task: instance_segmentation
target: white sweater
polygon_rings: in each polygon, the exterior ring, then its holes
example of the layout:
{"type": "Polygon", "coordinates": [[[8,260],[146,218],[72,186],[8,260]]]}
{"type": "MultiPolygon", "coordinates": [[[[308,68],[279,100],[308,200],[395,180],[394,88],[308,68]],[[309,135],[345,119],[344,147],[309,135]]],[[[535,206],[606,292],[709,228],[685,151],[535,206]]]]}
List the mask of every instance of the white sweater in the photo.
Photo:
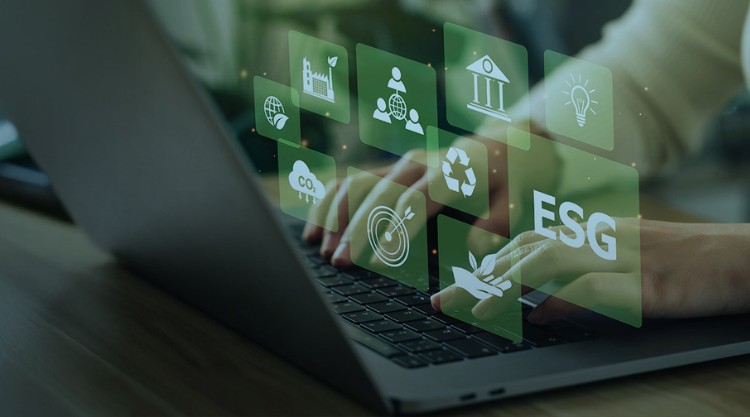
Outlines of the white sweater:
{"type": "MultiPolygon", "coordinates": [[[[627,164],[635,163],[641,176],[662,172],[686,154],[697,149],[707,122],[720,111],[750,77],[750,16],[748,12],[749,0],[637,0],[624,16],[606,27],[602,41],[584,50],[580,57],[585,60],[603,65],[612,71],[614,80],[615,148],[611,153],[602,155],[627,164]]],[[[531,95],[532,119],[544,126],[540,116],[544,113],[543,91],[538,88],[531,95]]]]}

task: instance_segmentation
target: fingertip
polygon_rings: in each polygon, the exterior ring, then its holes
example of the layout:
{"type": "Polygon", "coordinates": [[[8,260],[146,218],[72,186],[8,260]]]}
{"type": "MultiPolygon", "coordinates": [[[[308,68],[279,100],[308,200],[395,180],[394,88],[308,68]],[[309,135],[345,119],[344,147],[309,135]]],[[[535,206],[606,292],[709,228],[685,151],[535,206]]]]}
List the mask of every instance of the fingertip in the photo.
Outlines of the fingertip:
{"type": "Polygon", "coordinates": [[[435,293],[437,294],[433,294],[430,298],[431,305],[435,311],[440,312],[441,312],[441,297],[440,293],[435,293]]]}
{"type": "Polygon", "coordinates": [[[347,244],[343,244],[338,245],[331,258],[331,264],[337,268],[348,267],[352,265],[352,263],[349,252],[349,248],[347,244]]]}
{"type": "Polygon", "coordinates": [[[548,320],[546,313],[542,308],[538,307],[532,310],[527,317],[527,321],[533,324],[547,324],[548,320]]]}
{"type": "Polygon", "coordinates": [[[483,300],[478,303],[473,307],[471,311],[472,315],[478,319],[483,321],[488,320],[492,317],[490,317],[491,312],[490,305],[487,300],[483,300]]]}
{"type": "Polygon", "coordinates": [[[307,223],[304,228],[302,234],[302,239],[309,242],[320,240],[322,228],[311,223],[307,223]]]}
{"type": "Polygon", "coordinates": [[[329,259],[333,256],[335,248],[331,235],[327,233],[323,235],[322,242],[320,248],[320,255],[325,259],[329,259]]]}

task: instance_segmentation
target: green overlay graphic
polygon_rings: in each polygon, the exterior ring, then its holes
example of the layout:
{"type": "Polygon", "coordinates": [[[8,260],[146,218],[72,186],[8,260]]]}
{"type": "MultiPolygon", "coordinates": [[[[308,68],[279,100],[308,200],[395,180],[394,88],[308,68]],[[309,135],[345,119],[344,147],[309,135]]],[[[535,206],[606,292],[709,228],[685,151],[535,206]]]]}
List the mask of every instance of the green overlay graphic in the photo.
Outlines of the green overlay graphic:
{"type": "Polygon", "coordinates": [[[291,86],[300,93],[300,107],[344,123],[350,123],[350,107],[348,55],[346,49],[338,45],[290,30],[289,39],[291,86]]]}
{"type": "Polygon", "coordinates": [[[550,132],[566,136],[606,150],[613,150],[614,144],[612,75],[609,69],[548,50],[545,54],[546,123],[550,132]]]}
{"type": "Polygon", "coordinates": [[[504,277],[495,271],[496,253],[508,244],[509,240],[440,214],[438,220],[439,265],[440,289],[444,290],[450,287],[449,294],[441,297],[441,306],[443,313],[516,342],[522,341],[521,305],[517,300],[521,294],[521,286],[517,280],[512,277],[504,277]],[[484,247],[476,247],[475,241],[485,242],[484,247]]]}
{"type": "Polygon", "coordinates": [[[262,135],[275,140],[285,142],[295,146],[299,146],[301,133],[300,132],[299,97],[296,91],[285,85],[257,76],[254,79],[254,100],[257,132],[262,135]]]}
{"type": "Polygon", "coordinates": [[[428,286],[426,215],[426,198],[421,192],[380,178],[367,172],[350,167],[348,171],[348,180],[350,184],[349,200],[350,218],[350,239],[352,261],[357,265],[378,273],[415,288],[426,291],[428,286]]]}
{"type": "MultiPolygon", "coordinates": [[[[336,171],[335,161],[331,156],[305,148],[297,148],[278,142],[279,184],[280,207],[285,213],[302,220],[309,221],[324,228],[327,224],[320,224],[308,216],[309,212],[320,204],[326,193],[335,193],[336,189],[328,189],[335,187],[336,171]]],[[[334,232],[338,229],[337,222],[328,228],[334,232]]]]}
{"type": "Polygon", "coordinates": [[[358,43],[357,50],[358,92],[360,136],[363,143],[403,156],[407,151],[414,149],[426,149],[426,127],[437,125],[436,73],[430,66],[358,43]]]}
{"type": "Polygon", "coordinates": [[[430,198],[434,201],[478,217],[488,217],[489,206],[488,187],[487,149],[481,142],[458,136],[430,126],[427,131],[429,182],[428,187],[430,198]]]}
{"type": "Polygon", "coordinates": [[[528,131],[528,116],[515,120],[509,109],[518,103],[526,107],[518,109],[517,114],[528,115],[528,104],[524,99],[523,104],[519,103],[529,93],[528,76],[528,54],[523,46],[478,32],[450,23],[445,23],[444,30],[446,96],[447,102],[447,119],[453,126],[480,134],[480,127],[491,125],[492,129],[481,129],[481,134],[489,136],[493,139],[505,142],[505,131],[511,124],[528,131]]]}
{"type": "Polygon", "coordinates": [[[510,268],[519,273],[523,284],[638,328],[642,323],[641,292],[639,205],[639,180],[637,172],[634,168],[531,134],[531,144],[529,152],[509,146],[508,164],[511,236],[515,238],[506,251],[517,262],[510,268]]]}

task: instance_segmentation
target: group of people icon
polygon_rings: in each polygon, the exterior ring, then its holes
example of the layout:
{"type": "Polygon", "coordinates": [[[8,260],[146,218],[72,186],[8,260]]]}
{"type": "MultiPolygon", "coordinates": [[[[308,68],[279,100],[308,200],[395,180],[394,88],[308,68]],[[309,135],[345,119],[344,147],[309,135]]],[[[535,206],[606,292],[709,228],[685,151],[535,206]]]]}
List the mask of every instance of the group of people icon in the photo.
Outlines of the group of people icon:
{"type": "Polygon", "coordinates": [[[423,136],[425,131],[419,122],[419,114],[417,110],[412,108],[408,112],[408,120],[407,117],[407,107],[404,98],[400,95],[406,93],[406,87],[402,80],[402,75],[399,67],[393,67],[391,73],[391,77],[388,83],[388,88],[393,89],[394,93],[389,98],[387,104],[384,98],[377,98],[377,107],[373,114],[374,119],[390,124],[392,124],[392,118],[401,121],[406,120],[405,129],[423,136]]]}

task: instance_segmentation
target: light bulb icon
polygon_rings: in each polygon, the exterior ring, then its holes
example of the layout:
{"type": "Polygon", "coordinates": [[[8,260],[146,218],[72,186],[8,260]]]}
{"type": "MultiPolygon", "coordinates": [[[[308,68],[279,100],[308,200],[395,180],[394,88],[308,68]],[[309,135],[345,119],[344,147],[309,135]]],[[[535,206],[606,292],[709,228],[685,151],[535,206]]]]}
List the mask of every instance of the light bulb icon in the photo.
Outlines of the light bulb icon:
{"type": "Polygon", "coordinates": [[[571,81],[566,80],[565,82],[570,89],[562,92],[569,97],[569,101],[564,104],[567,105],[572,105],[575,111],[576,120],[580,128],[583,127],[587,124],[587,116],[589,112],[594,115],[598,115],[592,105],[598,104],[598,101],[594,100],[592,96],[596,91],[595,89],[588,89],[589,80],[587,78],[584,82],[581,75],[579,74],[577,79],[571,74],[571,81]]]}

